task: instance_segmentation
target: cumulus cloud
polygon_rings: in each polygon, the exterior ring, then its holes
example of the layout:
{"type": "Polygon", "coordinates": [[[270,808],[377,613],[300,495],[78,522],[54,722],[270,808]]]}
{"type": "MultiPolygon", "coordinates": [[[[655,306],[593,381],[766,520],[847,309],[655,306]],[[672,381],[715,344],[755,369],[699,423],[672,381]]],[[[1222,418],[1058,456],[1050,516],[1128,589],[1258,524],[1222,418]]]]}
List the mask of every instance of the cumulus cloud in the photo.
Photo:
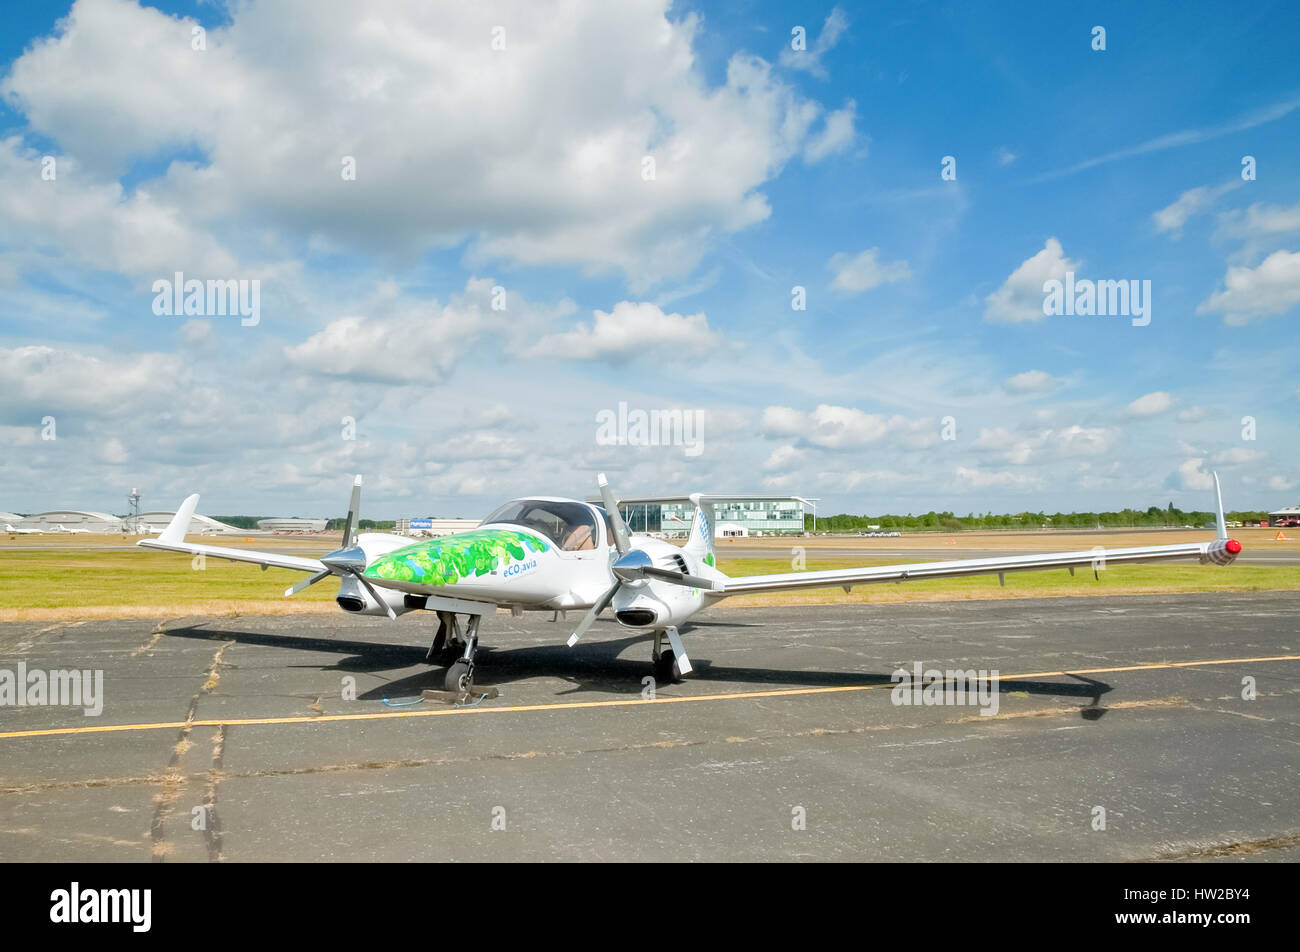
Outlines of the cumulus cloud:
{"type": "Polygon", "coordinates": [[[1213,488],[1213,477],[1202,468],[1205,460],[1201,458],[1190,458],[1179,465],[1175,485],[1185,490],[1194,491],[1201,491],[1213,488]]]}
{"type": "Polygon", "coordinates": [[[1214,293],[1197,307],[1197,313],[1219,312],[1223,314],[1225,323],[1231,325],[1243,325],[1254,319],[1286,313],[1300,303],[1300,253],[1280,250],[1269,255],[1256,268],[1230,266],[1224,280],[1224,289],[1214,293]]]}
{"type": "Polygon", "coordinates": [[[374,303],[379,315],[351,315],[336,319],[301,343],[284,348],[283,356],[290,365],[310,374],[361,381],[394,383],[435,382],[446,376],[475,339],[500,323],[500,313],[490,310],[491,281],[471,277],[464,292],[441,307],[397,300],[396,288],[384,287],[374,303]]]}
{"type": "Polygon", "coordinates": [[[670,353],[676,357],[702,357],[723,341],[722,337],[710,329],[705,315],[701,313],[687,316],[677,313],[666,314],[653,303],[622,301],[610,312],[595,310],[593,324],[580,324],[570,331],[545,337],[526,352],[529,357],[555,357],[574,360],[611,360],[620,363],[642,355],[670,353]]]}
{"type": "Polygon", "coordinates": [[[773,451],[763,465],[764,470],[782,470],[788,468],[802,458],[803,452],[792,445],[787,444],[779,447],[773,451]]]}
{"type": "Polygon", "coordinates": [[[879,259],[879,248],[871,248],[853,256],[843,252],[833,255],[827,266],[834,274],[831,286],[834,290],[850,295],[860,293],[883,284],[903,281],[910,277],[910,267],[904,259],[883,264],[879,259]]]}
{"type": "Polygon", "coordinates": [[[1011,393],[1041,393],[1048,392],[1056,388],[1061,383],[1058,379],[1041,370],[1029,370],[1011,377],[1004,381],[1003,387],[1011,393]]]}
{"type": "Polygon", "coordinates": [[[1174,402],[1172,397],[1168,392],[1158,391],[1143,395],[1130,403],[1127,407],[1127,411],[1131,416],[1140,417],[1153,416],[1165,412],[1171,408],[1174,402]]]}
{"type": "Polygon", "coordinates": [[[990,451],[1006,462],[1018,465],[1024,465],[1041,457],[1047,460],[1105,455],[1115,444],[1116,432],[1112,428],[1076,426],[1043,429],[1033,432],[1017,432],[1004,427],[981,428],[972,445],[973,449],[990,451]]]}
{"type": "MultiPolygon", "coordinates": [[[[54,181],[41,180],[41,155],[23,146],[17,138],[0,139],[0,231],[11,230],[24,236],[25,243],[57,248],[60,254],[86,266],[139,279],[170,278],[177,269],[207,278],[235,277],[240,267],[236,257],[180,207],[156,196],[148,188],[139,188],[128,195],[119,183],[99,181],[83,174],[77,158],[56,157],[54,181]]],[[[149,309],[152,298],[141,296],[141,311],[149,309]]]]}
{"type": "Polygon", "coordinates": [[[1017,323],[1044,319],[1043,305],[1045,296],[1043,286],[1046,281],[1054,279],[1063,281],[1067,271],[1077,270],[1080,262],[1065,258],[1061,243],[1055,237],[1047,239],[1044,248],[1018,266],[999,289],[986,297],[984,319],[996,323],[1017,323]]]}
{"type": "Polygon", "coordinates": [[[857,409],[823,404],[808,414],[788,407],[769,407],[764,410],[761,423],[764,434],[769,437],[796,437],[806,444],[826,449],[838,450],[871,445],[888,437],[910,447],[925,446],[937,441],[937,425],[931,420],[867,413],[857,409]]]}
{"type": "Polygon", "coordinates": [[[804,158],[809,164],[814,164],[831,155],[840,153],[849,149],[854,139],[854,128],[856,117],[856,103],[850,99],[843,108],[833,111],[826,116],[822,129],[810,137],[804,150],[804,158]]]}
{"type": "MultiPolygon", "coordinates": [[[[105,181],[134,164],[179,150],[197,150],[201,161],[177,161],[134,195],[140,235],[196,220],[210,229],[251,219],[326,245],[407,254],[468,241],[470,257],[623,272],[635,289],[692,269],[713,238],[764,221],[771,209],[759,189],[794,156],[825,157],[851,139],[852,107],[833,113],[814,141],[808,139],[824,109],[775,76],[769,63],[747,54],[733,56],[720,83],[709,82],[694,51],[700,21],[691,13],[671,20],[668,0],[575,0],[561,17],[530,0],[432,6],[420,0],[382,0],[364,5],[298,0],[233,4],[229,24],[207,30],[205,51],[191,49],[193,22],[124,0],[78,0],[52,36],[34,43],[14,64],[0,91],[35,129],[105,181]],[[506,23],[505,50],[492,49],[493,26],[506,23]],[[656,161],[653,180],[642,178],[647,155],[656,161]],[[342,176],[347,159],[355,160],[355,180],[342,176]],[[291,44],[267,43],[267,36],[293,36],[291,44]]],[[[106,244],[104,254],[131,254],[124,242],[106,244]]],[[[842,14],[822,34],[833,44],[842,14]]],[[[147,247],[167,244],[160,234],[147,247]]]]}
{"type": "Polygon", "coordinates": [[[1270,478],[1268,485],[1271,490],[1278,491],[1288,491],[1296,487],[1297,481],[1279,475],[1270,478]]]}
{"type": "Polygon", "coordinates": [[[1013,153],[1003,145],[998,150],[996,154],[996,160],[1000,166],[1008,166],[1016,161],[1017,155],[1013,153]]]}
{"type": "Polygon", "coordinates": [[[128,407],[147,396],[161,399],[175,391],[186,379],[177,372],[174,359],[169,355],[155,353],[139,355],[123,360],[105,360],[70,350],[41,345],[0,350],[0,378],[6,382],[5,416],[16,422],[33,414],[57,414],[68,411],[99,416],[110,416],[127,411],[128,407]]]}

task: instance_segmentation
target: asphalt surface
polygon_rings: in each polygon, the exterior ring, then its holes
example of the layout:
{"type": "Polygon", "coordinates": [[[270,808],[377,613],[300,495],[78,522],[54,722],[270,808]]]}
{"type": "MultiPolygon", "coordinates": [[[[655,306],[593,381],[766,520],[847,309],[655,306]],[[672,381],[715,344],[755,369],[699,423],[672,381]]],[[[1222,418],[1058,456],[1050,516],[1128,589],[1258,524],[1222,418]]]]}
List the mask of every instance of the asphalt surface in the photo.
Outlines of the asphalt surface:
{"type": "Polygon", "coordinates": [[[540,616],[485,618],[478,680],[501,694],[472,708],[412,700],[442,681],[442,669],[422,664],[430,618],[416,613],[393,622],[348,617],[190,619],[158,631],[153,621],[0,624],[0,669],[102,668],[106,702],[97,718],[70,707],[0,707],[0,857],[10,861],[553,860],[1296,860],[1300,855],[1300,592],[713,610],[682,633],[698,673],[642,699],[650,646],[602,620],[574,650],[564,647],[569,628],[540,616]],[[916,662],[927,668],[996,669],[1002,677],[998,716],[982,716],[975,706],[900,706],[891,702],[890,672],[916,662]],[[340,696],[346,678],[355,678],[356,700],[340,696]],[[1243,678],[1253,678],[1258,696],[1243,700],[1243,678]]]}

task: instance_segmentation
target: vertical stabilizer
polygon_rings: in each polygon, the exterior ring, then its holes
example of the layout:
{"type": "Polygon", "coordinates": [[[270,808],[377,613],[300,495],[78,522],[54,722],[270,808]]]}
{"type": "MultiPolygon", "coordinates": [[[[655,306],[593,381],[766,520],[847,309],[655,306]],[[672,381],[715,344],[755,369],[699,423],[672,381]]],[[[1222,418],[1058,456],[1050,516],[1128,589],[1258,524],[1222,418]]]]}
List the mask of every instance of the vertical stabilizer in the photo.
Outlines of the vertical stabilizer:
{"type": "Polygon", "coordinates": [[[716,567],[716,560],[714,550],[714,538],[715,524],[713,503],[701,498],[702,494],[694,493],[688,497],[694,506],[694,516],[688,541],[682,549],[692,554],[711,567],[716,567]]]}

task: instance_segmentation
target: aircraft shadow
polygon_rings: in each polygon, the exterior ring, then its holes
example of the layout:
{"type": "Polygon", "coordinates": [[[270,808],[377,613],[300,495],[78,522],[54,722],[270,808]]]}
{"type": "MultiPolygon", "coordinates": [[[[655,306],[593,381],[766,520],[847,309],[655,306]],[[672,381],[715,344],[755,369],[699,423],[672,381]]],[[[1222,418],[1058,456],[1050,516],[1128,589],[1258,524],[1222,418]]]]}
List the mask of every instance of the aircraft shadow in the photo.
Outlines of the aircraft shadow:
{"type": "MultiPolygon", "coordinates": [[[[513,648],[482,643],[477,653],[475,679],[478,686],[503,689],[510,684],[540,678],[561,678],[572,685],[555,696],[591,693],[640,695],[644,678],[650,675],[650,635],[633,635],[601,640],[598,635],[572,648],[563,643],[513,648]],[[621,657],[627,649],[639,643],[645,645],[644,657],[621,657]]],[[[418,696],[425,689],[442,690],[445,666],[425,664],[426,647],[353,640],[229,630],[193,626],[168,630],[166,636],[212,641],[233,641],[237,644],[318,652],[340,656],[334,664],[290,666],[371,674],[421,667],[416,673],[394,679],[358,695],[358,699],[375,701],[418,696]]],[[[784,669],[716,664],[709,659],[693,656],[690,680],[721,685],[747,684],[792,687],[844,687],[862,685],[892,685],[891,673],[784,669]]],[[[1094,721],[1106,712],[1100,705],[1101,697],[1112,690],[1110,684],[1073,674],[1076,683],[1002,678],[999,692],[1088,700],[1080,715],[1094,721]]],[[[702,624],[693,623],[682,628],[683,637],[702,624]]]]}

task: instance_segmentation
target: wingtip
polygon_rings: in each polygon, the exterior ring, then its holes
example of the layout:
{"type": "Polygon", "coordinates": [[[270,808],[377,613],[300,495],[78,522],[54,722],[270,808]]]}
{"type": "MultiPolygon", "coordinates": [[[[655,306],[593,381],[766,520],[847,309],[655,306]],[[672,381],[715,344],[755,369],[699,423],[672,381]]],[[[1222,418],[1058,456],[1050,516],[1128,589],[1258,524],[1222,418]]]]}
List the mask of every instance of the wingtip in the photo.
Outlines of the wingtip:
{"type": "Polygon", "coordinates": [[[363,484],[363,477],[361,474],[357,474],[354,479],[353,485],[356,487],[361,487],[363,484]]]}
{"type": "Polygon", "coordinates": [[[598,486],[603,487],[607,486],[608,482],[605,474],[603,472],[598,474],[597,478],[598,486]]]}

